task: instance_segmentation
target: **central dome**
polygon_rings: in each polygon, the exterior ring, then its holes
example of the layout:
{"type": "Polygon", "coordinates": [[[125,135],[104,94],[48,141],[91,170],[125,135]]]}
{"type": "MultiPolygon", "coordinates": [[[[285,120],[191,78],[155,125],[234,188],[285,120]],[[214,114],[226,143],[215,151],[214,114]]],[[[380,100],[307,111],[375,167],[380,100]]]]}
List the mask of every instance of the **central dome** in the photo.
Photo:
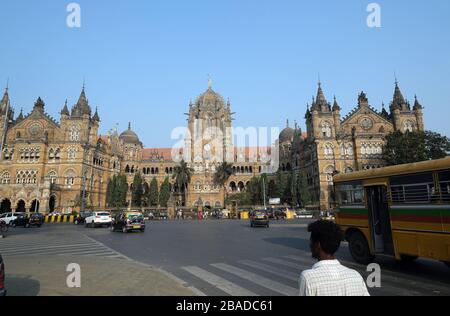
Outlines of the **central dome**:
{"type": "Polygon", "coordinates": [[[120,139],[126,143],[137,144],[141,143],[140,142],[139,138],[135,132],[131,130],[131,123],[129,123],[129,125],[128,130],[124,131],[120,136],[120,139]]]}
{"type": "Polygon", "coordinates": [[[196,105],[197,105],[201,107],[205,107],[213,105],[214,106],[225,106],[225,102],[223,97],[219,94],[214,91],[210,86],[207,91],[202,94],[197,98],[196,105]]]}

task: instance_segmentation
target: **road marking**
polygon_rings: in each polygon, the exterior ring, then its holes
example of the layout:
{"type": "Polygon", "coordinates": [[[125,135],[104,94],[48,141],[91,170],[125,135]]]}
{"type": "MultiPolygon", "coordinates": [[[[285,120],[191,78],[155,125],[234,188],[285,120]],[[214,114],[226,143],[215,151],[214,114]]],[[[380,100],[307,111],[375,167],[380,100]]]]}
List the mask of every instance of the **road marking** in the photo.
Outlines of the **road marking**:
{"type": "Polygon", "coordinates": [[[200,279],[210,284],[228,294],[232,296],[257,296],[256,294],[237,285],[225,279],[207,271],[198,267],[194,266],[190,266],[181,268],[186,271],[200,279]]]}
{"type": "Polygon", "coordinates": [[[294,288],[271,280],[246,270],[241,269],[227,264],[221,263],[216,264],[212,264],[212,266],[224,271],[235,275],[241,278],[271,290],[287,296],[295,296],[299,294],[298,290],[294,288]]]}
{"type": "Polygon", "coordinates": [[[243,261],[238,261],[238,263],[251,267],[257,268],[258,269],[278,276],[287,279],[298,282],[297,281],[299,280],[299,275],[291,272],[279,269],[274,268],[271,266],[261,263],[255,261],[247,260],[241,260],[243,261]]]}

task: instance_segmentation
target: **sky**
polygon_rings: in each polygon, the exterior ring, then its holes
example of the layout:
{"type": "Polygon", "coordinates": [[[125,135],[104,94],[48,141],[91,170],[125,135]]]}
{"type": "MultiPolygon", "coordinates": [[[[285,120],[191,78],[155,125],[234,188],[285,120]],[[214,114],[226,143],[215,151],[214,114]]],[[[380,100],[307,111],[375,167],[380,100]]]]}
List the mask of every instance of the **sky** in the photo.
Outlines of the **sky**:
{"type": "Polygon", "coordinates": [[[21,107],[28,114],[39,95],[46,102],[46,112],[57,119],[66,99],[71,106],[77,102],[84,80],[88,99],[94,110],[97,105],[102,122],[100,132],[104,134],[118,123],[120,131],[126,130],[129,121],[146,147],[172,147],[171,131],[178,126],[185,126],[189,101],[207,90],[208,74],[213,78],[213,89],[231,100],[236,119],[232,125],[243,127],[285,127],[286,119],[295,120],[304,128],[306,105],[316,93],[319,76],[325,93],[330,103],[335,95],[345,114],[356,106],[358,93],[365,90],[372,106],[380,110],[382,102],[389,104],[392,99],[396,76],[405,97],[412,103],[416,94],[424,108],[426,128],[450,136],[450,18],[450,0],[412,0],[349,0],[345,1],[327,0],[308,1],[296,0],[114,0],[75,0],[81,7],[81,28],[67,27],[67,5],[73,1],[57,0],[2,0],[0,11],[0,87],[9,80],[10,100],[18,115],[21,107]],[[381,28],[370,28],[367,24],[367,5],[375,1],[381,6],[381,28]]]}

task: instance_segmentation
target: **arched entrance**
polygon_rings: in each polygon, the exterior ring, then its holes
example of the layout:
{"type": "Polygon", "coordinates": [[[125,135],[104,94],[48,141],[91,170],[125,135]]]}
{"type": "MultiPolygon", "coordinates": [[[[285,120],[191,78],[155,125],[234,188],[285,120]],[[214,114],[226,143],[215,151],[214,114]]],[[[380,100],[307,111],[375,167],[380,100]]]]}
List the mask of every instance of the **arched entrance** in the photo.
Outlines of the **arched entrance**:
{"type": "Polygon", "coordinates": [[[11,212],[11,201],[9,199],[5,199],[1,201],[0,208],[0,214],[7,213],[11,212]]]}
{"type": "Polygon", "coordinates": [[[211,210],[212,208],[211,209],[211,204],[208,200],[207,203],[206,201],[204,205],[207,210],[211,210]]]}
{"type": "Polygon", "coordinates": [[[22,213],[26,212],[26,206],[25,201],[21,200],[17,203],[16,212],[22,212],[22,213]]]}
{"type": "Polygon", "coordinates": [[[55,196],[51,196],[49,202],[49,212],[52,213],[55,211],[56,203],[56,198],[55,196]]]}
{"type": "Polygon", "coordinates": [[[37,200],[33,200],[31,205],[30,212],[33,213],[37,213],[39,212],[40,202],[37,200]]]}

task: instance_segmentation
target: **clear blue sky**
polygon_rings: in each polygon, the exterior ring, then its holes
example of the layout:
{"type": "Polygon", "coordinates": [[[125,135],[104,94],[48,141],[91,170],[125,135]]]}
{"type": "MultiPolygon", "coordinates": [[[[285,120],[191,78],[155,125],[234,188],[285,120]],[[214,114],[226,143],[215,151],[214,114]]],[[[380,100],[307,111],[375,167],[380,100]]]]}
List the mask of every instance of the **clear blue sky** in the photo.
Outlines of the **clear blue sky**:
{"type": "Polygon", "coordinates": [[[102,122],[100,132],[104,133],[116,123],[120,123],[120,130],[126,129],[129,120],[147,147],[170,146],[174,143],[170,138],[172,128],[186,125],[185,116],[190,98],[194,99],[207,88],[207,77],[210,73],[214,80],[214,89],[230,99],[236,115],[235,126],[284,126],[287,118],[299,121],[303,127],[306,104],[316,92],[319,72],[329,101],[335,93],[345,114],[355,106],[358,92],[364,90],[368,95],[370,103],[379,109],[382,102],[389,103],[393,96],[395,71],[405,97],[412,101],[416,93],[425,108],[426,127],[450,136],[450,18],[450,2],[446,0],[413,1],[409,0],[378,1],[382,8],[382,29],[369,29],[366,24],[368,1],[358,0],[339,1],[261,0],[135,0],[128,1],[78,0],[82,10],[82,28],[70,30],[66,25],[66,6],[71,1],[55,0],[2,0],[0,11],[0,84],[10,77],[10,95],[17,114],[22,106],[29,113],[36,98],[40,95],[46,103],[46,111],[57,119],[67,97],[71,106],[77,101],[84,77],[91,106],[98,106],[102,122]]]}

